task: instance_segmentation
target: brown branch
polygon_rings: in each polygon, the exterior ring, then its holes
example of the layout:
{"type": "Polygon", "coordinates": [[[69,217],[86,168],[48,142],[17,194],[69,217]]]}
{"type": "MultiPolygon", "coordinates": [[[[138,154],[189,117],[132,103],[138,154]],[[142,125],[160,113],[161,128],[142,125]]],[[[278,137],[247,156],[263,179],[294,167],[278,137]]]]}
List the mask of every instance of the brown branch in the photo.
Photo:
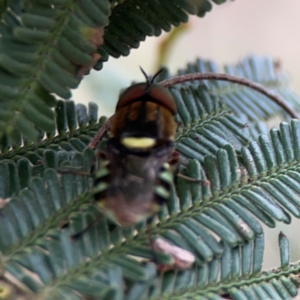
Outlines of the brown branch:
{"type": "Polygon", "coordinates": [[[98,131],[92,140],[88,145],[88,148],[95,150],[101,140],[105,134],[109,131],[114,115],[109,118],[108,118],[104,124],[98,131]]]}
{"type": "Polygon", "coordinates": [[[298,115],[288,106],[284,100],[277,96],[277,95],[260,84],[247,79],[234,76],[226,74],[210,73],[192,73],[174,77],[173,78],[167,79],[159,83],[163,86],[168,87],[177,84],[183,83],[188,81],[199,80],[215,80],[226,81],[235,83],[246,86],[255,90],[266,96],[272,100],[287,112],[292,118],[299,119],[298,115]]]}
{"type": "MultiPolygon", "coordinates": [[[[234,76],[226,74],[214,73],[190,73],[192,74],[187,74],[170,78],[158,83],[165,87],[169,87],[176,84],[180,84],[185,82],[197,80],[215,80],[226,81],[246,86],[253,89],[266,96],[272,100],[287,112],[292,118],[299,119],[298,115],[285,103],[286,102],[277,95],[260,84],[247,79],[234,76]]],[[[106,122],[99,130],[91,142],[89,143],[88,148],[95,150],[97,146],[103,137],[109,129],[114,116],[111,116],[106,122]]]]}

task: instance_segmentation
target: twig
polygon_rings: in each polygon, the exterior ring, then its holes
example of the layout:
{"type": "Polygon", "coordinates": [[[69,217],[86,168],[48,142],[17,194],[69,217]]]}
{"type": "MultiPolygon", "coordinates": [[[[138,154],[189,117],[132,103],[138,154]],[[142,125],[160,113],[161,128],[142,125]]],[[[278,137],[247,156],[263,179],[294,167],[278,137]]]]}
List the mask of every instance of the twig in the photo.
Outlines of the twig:
{"type": "Polygon", "coordinates": [[[98,131],[92,140],[88,145],[88,148],[95,150],[101,140],[105,134],[109,131],[114,115],[107,119],[107,120],[104,124],[98,131]]]}
{"type": "MultiPolygon", "coordinates": [[[[266,96],[272,100],[287,112],[292,118],[299,119],[298,115],[285,103],[285,101],[278,96],[273,92],[267,89],[260,84],[247,79],[234,76],[226,74],[214,73],[192,73],[179,76],[172,77],[161,82],[159,84],[165,87],[168,87],[176,84],[180,84],[185,82],[197,80],[215,80],[226,81],[246,86],[253,89],[266,96]]],[[[111,116],[106,122],[99,130],[93,139],[89,144],[88,147],[94,150],[108,130],[109,130],[114,116],[111,116]]]]}
{"type": "Polygon", "coordinates": [[[246,86],[255,90],[266,96],[271,99],[286,111],[292,118],[299,119],[298,115],[286,104],[284,100],[277,96],[277,95],[260,84],[247,79],[234,76],[226,74],[208,73],[192,73],[174,77],[173,78],[167,79],[159,83],[163,86],[168,87],[177,84],[183,83],[188,81],[199,80],[215,80],[226,81],[235,83],[246,86]]]}

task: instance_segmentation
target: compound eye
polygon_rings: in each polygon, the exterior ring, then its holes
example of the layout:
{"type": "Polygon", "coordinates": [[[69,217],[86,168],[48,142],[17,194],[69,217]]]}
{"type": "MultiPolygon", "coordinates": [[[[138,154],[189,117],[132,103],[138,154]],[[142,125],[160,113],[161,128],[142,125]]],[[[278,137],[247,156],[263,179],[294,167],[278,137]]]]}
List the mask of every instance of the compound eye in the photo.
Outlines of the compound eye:
{"type": "MultiPolygon", "coordinates": [[[[116,111],[124,107],[129,105],[134,102],[138,99],[143,97],[147,97],[144,100],[156,103],[164,107],[172,112],[172,114],[176,114],[177,111],[175,102],[171,94],[168,89],[160,85],[155,83],[151,83],[149,87],[147,83],[138,83],[128,88],[120,95],[119,100],[116,107],[116,111]]],[[[143,101],[143,99],[139,100],[143,101]]]]}
{"type": "Polygon", "coordinates": [[[145,83],[137,83],[139,84],[135,84],[126,89],[120,96],[116,107],[116,111],[123,107],[124,107],[135,101],[135,99],[142,97],[145,93],[145,88],[146,90],[147,84],[145,83]]]}
{"type": "Polygon", "coordinates": [[[172,95],[167,88],[164,87],[158,84],[153,83],[150,87],[150,92],[149,94],[151,98],[155,99],[157,103],[168,109],[174,114],[176,114],[177,110],[176,105],[174,99],[172,95]]]}

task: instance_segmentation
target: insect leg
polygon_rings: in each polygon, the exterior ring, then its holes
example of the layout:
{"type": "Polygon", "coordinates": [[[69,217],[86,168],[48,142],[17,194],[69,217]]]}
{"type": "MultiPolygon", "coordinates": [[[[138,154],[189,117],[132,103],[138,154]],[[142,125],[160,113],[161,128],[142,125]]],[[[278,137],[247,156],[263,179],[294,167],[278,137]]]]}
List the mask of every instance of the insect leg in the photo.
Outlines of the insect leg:
{"type": "Polygon", "coordinates": [[[75,234],[70,236],[71,241],[72,240],[75,240],[79,238],[85,233],[89,230],[96,225],[103,216],[100,214],[97,218],[86,227],[82,230],[75,234]]]}
{"type": "Polygon", "coordinates": [[[198,179],[192,178],[188,176],[184,175],[180,173],[178,173],[177,176],[184,179],[185,180],[190,181],[188,182],[199,183],[205,183],[205,181],[198,179]]]}
{"type": "Polygon", "coordinates": [[[60,174],[72,174],[77,175],[90,176],[92,175],[91,172],[87,172],[74,169],[60,169],[56,171],[60,174]]]}
{"type": "Polygon", "coordinates": [[[156,253],[154,246],[154,238],[153,240],[150,224],[152,223],[153,219],[153,217],[149,217],[151,218],[148,218],[146,222],[147,222],[147,230],[148,240],[150,247],[152,256],[152,260],[155,264],[159,264],[159,261],[157,256],[156,253]]]}
{"type": "Polygon", "coordinates": [[[190,182],[197,183],[198,183],[206,184],[207,183],[203,180],[192,178],[188,176],[182,174],[178,172],[179,170],[180,159],[180,155],[179,152],[175,151],[174,151],[168,162],[173,171],[174,174],[176,174],[176,176],[184,179],[190,182]]]}

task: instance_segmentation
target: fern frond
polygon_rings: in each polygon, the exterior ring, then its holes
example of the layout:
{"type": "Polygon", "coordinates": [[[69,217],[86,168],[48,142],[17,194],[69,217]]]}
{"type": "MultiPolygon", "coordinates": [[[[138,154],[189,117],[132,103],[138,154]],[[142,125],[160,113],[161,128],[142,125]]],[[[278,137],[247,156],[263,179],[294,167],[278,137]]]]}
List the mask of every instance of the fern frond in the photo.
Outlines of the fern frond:
{"type": "MultiPolygon", "coordinates": [[[[199,59],[194,63],[189,63],[187,67],[178,71],[179,75],[198,72],[205,73],[211,72],[218,73],[225,73],[258,82],[270,89],[280,96],[294,108],[298,112],[300,113],[299,98],[288,85],[288,79],[277,66],[275,61],[269,57],[250,56],[245,58],[240,62],[234,65],[227,65],[223,68],[219,68],[213,61],[206,61],[199,59]]],[[[286,118],[286,114],[278,105],[274,103],[267,97],[246,87],[239,85],[221,81],[214,80],[204,81],[207,87],[209,92],[215,96],[220,96],[235,114],[242,118],[246,118],[247,122],[258,123],[269,119],[277,115],[282,118],[286,118]]],[[[192,83],[187,83],[184,85],[197,85],[201,82],[196,81],[192,83]]]]}
{"type": "MultiPolygon", "coordinates": [[[[193,178],[201,179],[203,183],[191,183],[178,178],[176,187],[177,193],[173,189],[171,199],[162,208],[156,219],[150,226],[153,235],[159,235],[174,244],[193,253],[196,258],[196,268],[208,262],[212,265],[216,264],[216,259],[223,255],[227,244],[230,249],[245,243],[245,250],[262,235],[263,231],[258,219],[270,227],[275,227],[275,221],[290,222],[290,214],[300,218],[299,187],[299,162],[300,144],[298,140],[300,125],[299,121],[293,120],[290,126],[282,122],[281,131],[272,130],[270,134],[271,141],[265,136],[260,136],[257,142],[253,141],[248,147],[242,147],[239,156],[230,144],[218,150],[215,156],[205,156],[203,168],[197,160],[191,160],[183,172],[193,178]]],[[[91,278],[100,272],[100,277],[106,284],[103,288],[108,293],[112,287],[106,270],[118,268],[119,280],[123,282],[138,281],[142,278],[149,283],[147,269],[127,255],[150,259],[152,254],[147,248],[147,231],[144,223],[138,224],[135,232],[134,228],[124,229],[110,226],[104,217],[96,227],[74,242],[74,248],[70,243],[68,237],[86,227],[98,214],[90,200],[91,196],[91,182],[79,175],[65,174],[58,178],[53,168],[44,170],[44,180],[37,178],[28,179],[31,174],[26,174],[28,189],[22,190],[7,203],[2,210],[1,227],[7,229],[1,236],[2,263],[7,273],[27,286],[36,293],[67,293],[82,288],[85,293],[88,289],[88,281],[84,281],[85,276],[91,278]],[[61,266],[65,260],[69,271],[67,279],[63,270],[57,271],[48,260],[61,266]],[[29,271],[38,274],[39,280],[31,278],[31,283],[27,282],[26,275],[29,271]],[[42,269],[35,269],[33,265],[36,257],[41,257],[42,269]],[[42,278],[47,269],[51,274],[46,279],[42,278]],[[65,230],[58,229],[59,225],[65,224],[65,230]],[[47,247],[54,247],[58,253],[53,250],[47,247]],[[55,273],[55,286],[52,280],[55,273]],[[97,236],[102,238],[95,242],[97,236]]],[[[92,153],[87,151],[84,157],[78,153],[64,166],[86,167],[92,159],[92,153]]],[[[51,162],[51,158],[59,159],[58,152],[51,152],[49,158],[51,167],[59,164],[51,162]]],[[[286,254],[282,259],[282,265],[286,267],[286,254]]],[[[212,283],[218,278],[215,270],[212,283]]],[[[26,169],[24,164],[22,170],[26,169]]]]}
{"type": "Polygon", "coordinates": [[[56,100],[50,93],[54,93],[66,99],[71,97],[70,88],[77,87],[82,77],[96,62],[100,58],[96,48],[102,43],[103,27],[107,25],[110,12],[110,5],[108,1],[95,2],[91,0],[75,2],[71,1],[49,1],[24,2],[8,1],[6,12],[1,16],[6,24],[2,23],[2,36],[0,40],[0,95],[1,105],[0,112],[1,118],[0,131],[1,135],[5,133],[14,140],[18,141],[18,131],[32,141],[38,137],[38,132],[33,126],[48,132],[54,131],[54,115],[51,109],[55,104],[56,100]]]}
{"type": "MultiPolygon", "coordinates": [[[[109,19],[109,24],[105,29],[104,44],[98,50],[101,56],[101,58],[95,67],[97,69],[102,69],[103,62],[107,61],[109,56],[118,57],[123,56],[127,56],[132,48],[138,48],[141,41],[145,40],[146,36],[159,36],[163,30],[169,32],[173,26],[179,26],[181,22],[188,22],[188,14],[197,15],[202,17],[213,8],[211,2],[207,0],[198,2],[189,0],[177,1],[168,1],[158,0],[154,2],[152,1],[135,0],[133,1],[116,1],[116,5],[112,8],[112,13],[109,19]]],[[[226,0],[213,0],[216,4],[220,4],[226,2],[226,0]]]]}
{"type": "Polygon", "coordinates": [[[202,243],[209,247],[216,256],[219,252],[217,245],[212,243],[208,230],[213,232],[232,246],[245,240],[253,239],[253,237],[262,233],[262,229],[258,219],[270,227],[275,227],[275,221],[281,221],[287,223],[291,223],[291,215],[300,218],[299,185],[299,151],[300,147],[299,140],[300,121],[292,120],[290,126],[286,123],[282,123],[280,131],[275,129],[271,130],[270,137],[261,135],[257,141],[251,141],[249,146],[241,148],[240,154],[237,155],[229,145],[217,151],[215,157],[209,155],[205,157],[203,167],[195,160],[190,161],[184,174],[202,180],[203,185],[196,185],[178,178],[177,193],[179,200],[172,198],[167,207],[167,213],[160,217],[162,228],[172,230],[161,233],[165,238],[169,239],[179,247],[188,248],[180,241],[184,241],[189,245],[188,249],[197,256],[197,251],[208,258],[199,247],[199,243],[193,242],[193,234],[200,235],[202,243]],[[175,221],[178,216],[180,220],[180,225],[175,221]]]}
{"type": "Polygon", "coordinates": [[[15,132],[18,139],[14,141],[5,134],[0,141],[0,147],[1,151],[0,156],[1,159],[9,159],[21,155],[26,157],[34,164],[36,164],[43,152],[48,149],[57,150],[76,151],[82,151],[87,146],[91,139],[106,120],[106,118],[101,116],[98,121],[98,106],[94,103],[89,103],[87,107],[85,105],[79,104],[75,105],[74,101],[65,101],[59,100],[55,108],[56,114],[55,127],[52,132],[39,131],[39,137],[37,142],[33,144],[24,137],[20,131],[16,130],[15,132]]]}
{"type": "MultiPolygon", "coordinates": [[[[160,275],[155,281],[134,283],[127,295],[128,299],[174,300],[185,299],[223,299],[227,298],[234,299],[291,299],[298,294],[299,283],[295,275],[299,270],[299,264],[292,265],[288,271],[282,262],[280,268],[265,272],[261,272],[264,248],[264,238],[262,234],[244,245],[231,248],[226,243],[222,243],[224,251],[221,257],[203,265],[184,271],[171,271],[160,275]]],[[[286,257],[285,262],[289,260],[289,247],[288,242],[281,233],[279,240],[281,255],[286,257]]]]}
{"type": "Polygon", "coordinates": [[[231,111],[224,104],[223,99],[217,98],[209,94],[205,86],[201,84],[196,87],[189,86],[183,87],[171,87],[170,90],[173,95],[177,106],[178,112],[176,116],[176,120],[179,124],[176,137],[176,149],[182,154],[182,158],[195,158],[202,162],[205,155],[211,154],[215,154],[217,150],[226,144],[230,143],[237,149],[249,142],[248,134],[245,123],[241,122],[237,117],[233,116],[231,111]]]}
{"type": "Polygon", "coordinates": [[[86,149],[83,153],[60,151],[56,152],[49,150],[46,151],[39,165],[32,167],[27,159],[21,159],[15,165],[10,161],[1,163],[2,174],[1,175],[1,183],[3,187],[0,197],[3,199],[9,198],[9,202],[1,209],[2,214],[0,218],[1,228],[7,228],[6,232],[2,230],[0,238],[1,250],[5,255],[9,253],[10,257],[16,251],[20,251],[29,245],[38,237],[42,236],[49,230],[57,228],[62,221],[70,215],[72,211],[77,210],[84,202],[88,202],[91,197],[91,188],[93,183],[90,178],[83,176],[65,174],[58,178],[55,170],[67,166],[71,163],[74,168],[79,167],[84,170],[89,171],[94,158],[93,151],[86,149]],[[78,199],[81,194],[85,194],[82,198],[78,199]],[[13,178],[14,182],[8,182],[13,178]]]}

